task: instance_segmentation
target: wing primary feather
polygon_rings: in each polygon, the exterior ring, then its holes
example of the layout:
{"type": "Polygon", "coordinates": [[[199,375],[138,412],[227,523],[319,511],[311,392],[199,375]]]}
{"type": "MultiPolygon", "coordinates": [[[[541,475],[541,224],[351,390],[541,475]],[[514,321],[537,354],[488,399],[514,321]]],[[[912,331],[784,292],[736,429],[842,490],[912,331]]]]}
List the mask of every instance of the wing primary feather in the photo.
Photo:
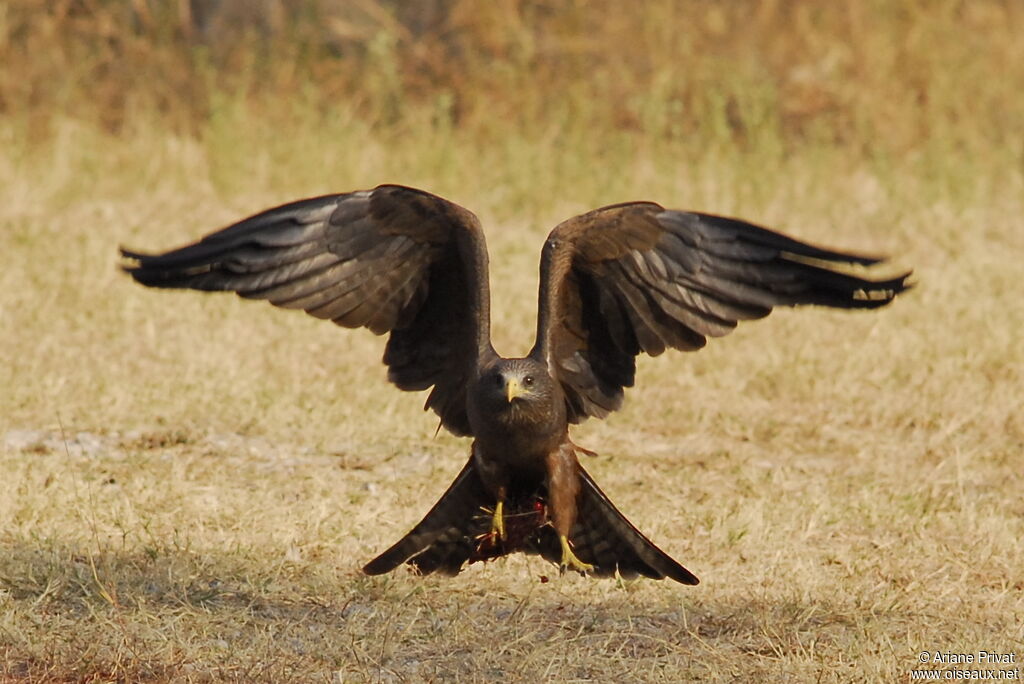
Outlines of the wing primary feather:
{"type": "MultiPolygon", "coordinates": [[[[723,256],[730,256],[730,249],[743,249],[749,246],[770,248],[778,252],[786,252],[819,259],[870,266],[882,262],[883,258],[827,249],[805,243],[768,228],[733,218],[703,213],[666,210],[658,214],[657,220],[679,237],[694,236],[698,241],[692,246],[723,256]]],[[[749,258],[745,252],[739,255],[749,258]]]]}

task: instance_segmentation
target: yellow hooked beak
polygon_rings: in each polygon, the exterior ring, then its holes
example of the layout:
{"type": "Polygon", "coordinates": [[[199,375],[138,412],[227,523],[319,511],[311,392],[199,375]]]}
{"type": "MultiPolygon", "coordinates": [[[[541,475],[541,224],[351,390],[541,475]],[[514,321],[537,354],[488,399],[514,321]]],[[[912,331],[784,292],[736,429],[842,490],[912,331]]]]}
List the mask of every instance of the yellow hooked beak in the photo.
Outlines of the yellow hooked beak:
{"type": "Polygon", "coordinates": [[[511,378],[507,380],[506,391],[507,400],[510,404],[513,399],[524,395],[526,392],[515,378],[511,378]]]}

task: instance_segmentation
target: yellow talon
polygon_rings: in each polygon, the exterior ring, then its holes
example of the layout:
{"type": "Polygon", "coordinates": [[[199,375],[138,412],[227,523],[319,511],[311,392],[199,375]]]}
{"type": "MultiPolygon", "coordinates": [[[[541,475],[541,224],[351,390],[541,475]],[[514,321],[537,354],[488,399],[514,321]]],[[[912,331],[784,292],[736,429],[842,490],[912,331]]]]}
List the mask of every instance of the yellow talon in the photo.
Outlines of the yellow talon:
{"type": "Polygon", "coordinates": [[[594,571],[594,566],[590,564],[584,563],[577,557],[571,549],[568,540],[566,536],[560,536],[562,555],[560,566],[562,572],[569,569],[583,573],[594,571]]]}
{"type": "Polygon", "coordinates": [[[492,534],[497,534],[498,538],[503,541],[506,540],[506,534],[503,516],[503,501],[499,500],[496,505],[492,520],[492,534]]]}

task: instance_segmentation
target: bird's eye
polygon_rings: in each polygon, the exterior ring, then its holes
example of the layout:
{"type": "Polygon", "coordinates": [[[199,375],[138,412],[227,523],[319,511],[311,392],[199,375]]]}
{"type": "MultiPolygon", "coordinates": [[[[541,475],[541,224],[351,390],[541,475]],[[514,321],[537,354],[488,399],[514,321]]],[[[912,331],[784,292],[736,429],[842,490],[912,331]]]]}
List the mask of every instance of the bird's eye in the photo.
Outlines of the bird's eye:
{"type": "Polygon", "coordinates": [[[534,380],[533,376],[526,375],[523,379],[523,384],[526,386],[532,386],[534,382],[534,380]]]}
{"type": "Polygon", "coordinates": [[[504,385],[504,379],[500,374],[495,376],[495,384],[500,387],[504,385]]]}

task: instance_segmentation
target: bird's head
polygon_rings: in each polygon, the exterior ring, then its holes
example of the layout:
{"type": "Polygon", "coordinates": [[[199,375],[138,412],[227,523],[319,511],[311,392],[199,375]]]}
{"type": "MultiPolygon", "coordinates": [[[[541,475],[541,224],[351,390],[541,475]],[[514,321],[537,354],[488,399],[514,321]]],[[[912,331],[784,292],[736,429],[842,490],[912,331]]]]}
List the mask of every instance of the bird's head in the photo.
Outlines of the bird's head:
{"type": "Polygon", "coordinates": [[[502,359],[490,367],[481,379],[484,393],[489,405],[516,413],[537,410],[548,411],[554,396],[554,383],[545,366],[539,362],[526,358],[502,359]]]}

